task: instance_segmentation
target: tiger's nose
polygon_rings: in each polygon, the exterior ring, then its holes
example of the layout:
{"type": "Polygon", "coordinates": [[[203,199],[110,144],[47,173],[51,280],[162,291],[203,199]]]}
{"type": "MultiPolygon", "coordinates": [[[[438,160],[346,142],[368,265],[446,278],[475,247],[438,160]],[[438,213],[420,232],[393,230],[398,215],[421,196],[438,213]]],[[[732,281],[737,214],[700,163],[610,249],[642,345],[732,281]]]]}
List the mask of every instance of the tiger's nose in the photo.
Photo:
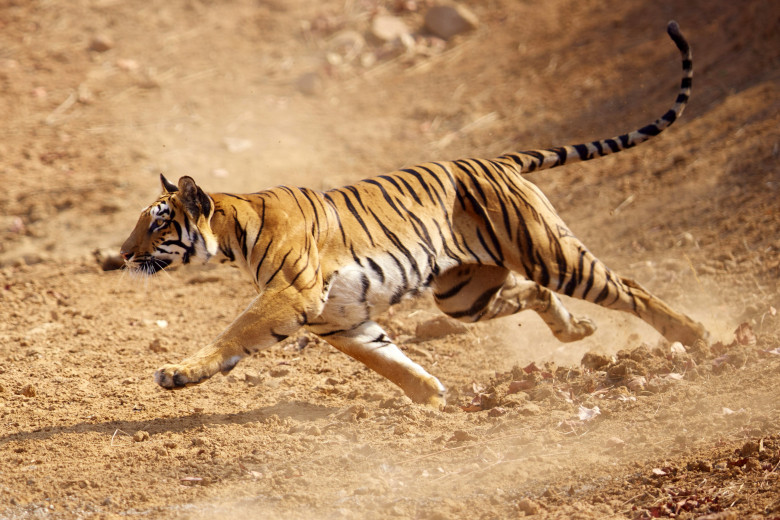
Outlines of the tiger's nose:
{"type": "Polygon", "coordinates": [[[120,256],[126,261],[128,261],[132,258],[133,254],[132,252],[126,251],[120,251],[120,256]]]}

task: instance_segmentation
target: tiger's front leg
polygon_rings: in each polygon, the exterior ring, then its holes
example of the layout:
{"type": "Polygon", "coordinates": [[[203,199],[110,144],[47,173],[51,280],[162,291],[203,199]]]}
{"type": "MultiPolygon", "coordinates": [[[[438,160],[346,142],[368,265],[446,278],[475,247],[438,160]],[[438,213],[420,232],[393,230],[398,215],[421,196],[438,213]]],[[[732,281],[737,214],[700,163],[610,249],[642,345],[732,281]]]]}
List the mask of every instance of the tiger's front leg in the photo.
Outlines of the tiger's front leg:
{"type": "Polygon", "coordinates": [[[161,367],[155,372],[154,378],[156,383],[165,388],[172,389],[200,383],[218,373],[227,373],[243,358],[257,351],[271,346],[297,331],[304,323],[307,312],[315,315],[320,312],[322,305],[317,299],[312,304],[304,305],[302,294],[291,289],[282,292],[267,291],[257,297],[243,313],[212,343],[177,364],[168,364],[161,367]]]}
{"type": "MultiPolygon", "coordinates": [[[[431,375],[420,366],[407,357],[392,341],[378,324],[372,321],[366,321],[356,327],[346,331],[325,334],[321,336],[331,345],[362,363],[399,386],[412,401],[440,408],[446,404],[444,387],[437,378],[431,375]]],[[[316,334],[316,328],[309,329],[316,334]]]]}

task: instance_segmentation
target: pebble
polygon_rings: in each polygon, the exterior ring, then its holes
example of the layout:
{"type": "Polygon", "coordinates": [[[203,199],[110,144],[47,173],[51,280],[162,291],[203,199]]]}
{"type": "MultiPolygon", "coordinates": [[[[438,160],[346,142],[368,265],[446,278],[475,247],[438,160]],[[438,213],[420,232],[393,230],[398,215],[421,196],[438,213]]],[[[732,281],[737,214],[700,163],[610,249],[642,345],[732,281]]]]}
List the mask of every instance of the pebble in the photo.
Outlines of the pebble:
{"type": "Polygon", "coordinates": [[[530,499],[528,498],[522,498],[517,504],[517,508],[521,511],[527,516],[532,516],[538,514],[540,510],[539,505],[530,499]]]}
{"type": "Polygon", "coordinates": [[[109,36],[105,35],[96,35],[92,40],[89,46],[89,50],[101,53],[109,50],[114,47],[114,42],[109,36]]]}
{"type": "Polygon", "coordinates": [[[277,367],[270,370],[269,371],[269,375],[272,377],[277,377],[277,378],[286,376],[290,373],[290,369],[285,367],[277,367]]]}
{"type": "Polygon", "coordinates": [[[533,403],[528,402],[523,404],[516,409],[520,415],[526,416],[539,415],[542,411],[541,407],[533,403]]]}
{"type": "Polygon", "coordinates": [[[152,352],[159,353],[167,352],[168,350],[160,338],[156,338],[150,342],[149,347],[152,352]]]}
{"type": "Polygon", "coordinates": [[[134,433],[133,437],[133,441],[138,443],[143,442],[149,440],[150,436],[150,434],[146,431],[141,430],[134,433]]]}
{"type": "Polygon", "coordinates": [[[37,395],[37,391],[35,386],[31,384],[28,384],[23,386],[19,392],[19,394],[20,394],[27,397],[34,397],[37,395]]]}
{"type": "Polygon", "coordinates": [[[474,436],[463,430],[457,430],[453,432],[453,435],[451,439],[458,442],[473,441],[478,439],[474,436]]]}
{"type": "Polygon", "coordinates": [[[299,91],[305,95],[310,96],[318,95],[323,89],[323,82],[320,76],[317,72],[310,72],[299,76],[296,82],[296,86],[299,91]]]}
{"type": "Polygon", "coordinates": [[[592,370],[599,370],[606,366],[610,364],[611,360],[605,355],[589,351],[583,357],[581,361],[582,366],[587,369],[592,370]]]}
{"type": "Polygon", "coordinates": [[[500,406],[493,408],[488,412],[488,416],[493,417],[499,417],[504,415],[507,413],[507,409],[500,406]]]}
{"type": "Polygon", "coordinates": [[[468,329],[465,324],[454,320],[445,316],[437,316],[419,324],[416,328],[415,335],[420,339],[431,339],[438,338],[453,334],[461,334],[466,333],[468,329]]]}
{"type": "Polygon", "coordinates": [[[752,441],[747,441],[740,450],[740,455],[743,457],[748,457],[756,454],[760,451],[760,447],[758,442],[752,441]]]}
{"type": "Polygon", "coordinates": [[[244,378],[245,382],[254,385],[259,385],[262,381],[262,377],[259,373],[255,371],[250,370],[245,373],[244,378]]]}
{"type": "Polygon", "coordinates": [[[371,29],[371,35],[378,40],[382,42],[391,42],[401,38],[402,36],[410,33],[408,26],[400,18],[390,15],[378,15],[372,20],[371,29]]]}
{"type": "Polygon", "coordinates": [[[445,6],[435,6],[428,10],[425,16],[424,23],[425,29],[437,37],[447,40],[461,33],[477,28],[479,24],[478,19],[475,14],[465,7],[460,5],[445,6]]]}

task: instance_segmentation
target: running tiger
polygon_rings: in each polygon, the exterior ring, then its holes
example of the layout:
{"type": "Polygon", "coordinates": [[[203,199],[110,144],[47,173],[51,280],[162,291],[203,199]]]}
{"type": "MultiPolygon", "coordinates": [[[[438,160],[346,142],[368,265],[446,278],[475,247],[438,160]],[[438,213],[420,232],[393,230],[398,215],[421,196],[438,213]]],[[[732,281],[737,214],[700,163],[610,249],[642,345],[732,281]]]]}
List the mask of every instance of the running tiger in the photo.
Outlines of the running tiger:
{"type": "Polygon", "coordinates": [[[491,319],[529,309],[538,313],[560,341],[572,342],[594,333],[595,325],[589,318],[571,316],[553,291],[639,316],[669,340],[689,344],[709,336],[702,325],[677,312],[635,282],[608,269],[569,230],[539,189],[520,175],[623,151],[659,134],[678,118],[688,101],[691,88],[692,65],[690,48],[675,22],[669,22],[668,33],[682,55],[682,81],[674,106],[656,121],[630,133],[585,144],[512,153],[488,160],[473,159],[427,163],[324,192],[283,186],[251,194],[206,193],[187,175],[174,185],[161,175],[163,194],[145,210],[120,251],[128,269],[149,275],[173,265],[214,258],[240,265],[252,279],[259,295],[214,341],[180,363],[164,365],[155,374],[155,382],[168,389],[199,383],[219,372],[227,373],[244,357],[279,342],[303,327],[395,383],[415,402],[443,406],[445,390],[439,380],[405,356],[373,319],[403,298],[431,287],[436,305],[448,316],[469,322],[491,319]]]}

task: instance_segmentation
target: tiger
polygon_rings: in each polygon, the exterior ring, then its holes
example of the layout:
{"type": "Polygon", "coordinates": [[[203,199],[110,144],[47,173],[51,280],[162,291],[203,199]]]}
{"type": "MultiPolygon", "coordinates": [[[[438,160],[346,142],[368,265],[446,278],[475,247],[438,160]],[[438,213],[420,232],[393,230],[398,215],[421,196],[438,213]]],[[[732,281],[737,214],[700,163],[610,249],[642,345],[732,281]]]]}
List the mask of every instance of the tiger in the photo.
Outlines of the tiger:
{"type": "Polygon", "coordinates": [[[162,193],[142,214],[119,252],[128,270],[148,276],[181,264],[214,259],[241,267],[251,279],[258,294],[250,304],[217,338],[178,364],[165,364],[154,373],[154,381],[163,388],[175,389],[200,383],[218,373],[227,374],[241,359],[277,343],[303,329],[315,335],[397,385],[414,402],[441,408],[446,404],[445,388],[438,379],[407,357],[375,319],[403,299],[427,290],[442,313],[464,322],[479,322],[530,310],[536,311],[559,341],[574,342],[592,334],[597,327],[590,318],[572,316],[555,292],[633,314],[649,324],[668,340],[690,345],[709,336],[704,326],[672,308],[631,279],[620,276],[595,257],[569,229],[541,191],[522,175],[613,154],[633,147],[661,133],[679,117],[690,99],[693,71],[691,48],[673,20],[666,30],[682,56],[682,79],[674,105],[656,121],[624,135],[581,144],[509,153],[490,159],[465,159],[421,164],[325,191],[299,187],[280,186],[249,194],[207,193],[189,176],[182,176],[175,185],[160,173],[162,193]]]}

